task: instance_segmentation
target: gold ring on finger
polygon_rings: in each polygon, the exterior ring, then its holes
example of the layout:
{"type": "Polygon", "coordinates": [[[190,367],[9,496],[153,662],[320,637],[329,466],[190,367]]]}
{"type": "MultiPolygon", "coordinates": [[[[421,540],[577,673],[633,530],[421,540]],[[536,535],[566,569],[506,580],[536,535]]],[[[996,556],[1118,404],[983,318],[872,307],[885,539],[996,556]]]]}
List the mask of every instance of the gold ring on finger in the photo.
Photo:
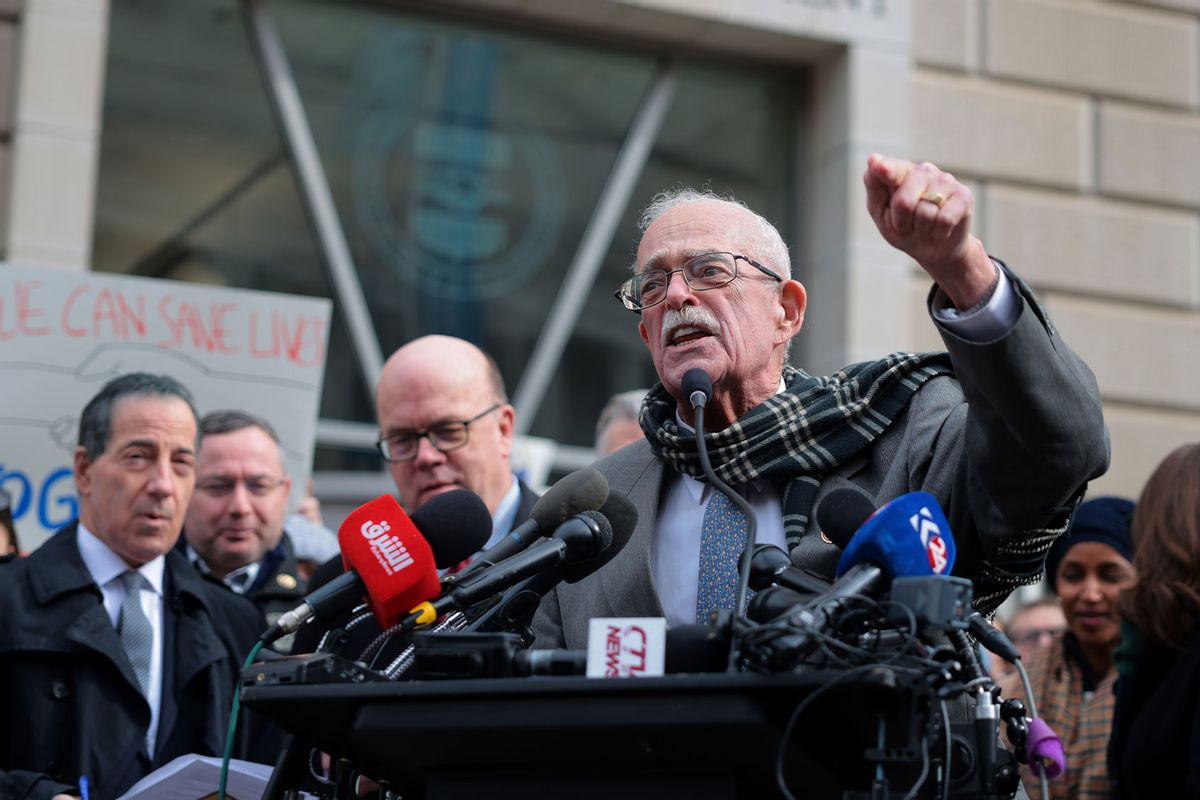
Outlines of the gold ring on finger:
{"type": "Polygon", "coordinates": [[[940,209],[944,206],[947,201],[947,197],[942,192],[934,191],[927,191],[921,196],[920,200],[929,202],[934,204],[940,209]]]}

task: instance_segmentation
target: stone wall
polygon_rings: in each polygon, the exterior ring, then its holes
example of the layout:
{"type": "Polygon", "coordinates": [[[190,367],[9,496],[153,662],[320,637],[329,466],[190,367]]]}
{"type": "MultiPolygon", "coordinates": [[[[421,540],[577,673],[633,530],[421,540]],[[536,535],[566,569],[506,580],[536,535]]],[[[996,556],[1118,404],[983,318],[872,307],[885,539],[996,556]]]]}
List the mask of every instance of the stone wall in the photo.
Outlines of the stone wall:
{"type": "MultiPolygon", "coordinates": [[[[1093,484],[1092,494],[1118,493],[1135,497],[1155,464],[1179,443],[1200,440],[1200,98],[1200,0],[915,0],[913,12],[912,155],[949,169],[968,181],[976,193],[978,232],[993,253],[1006,260],[1038,289],[1066,338],[1094,369],[1103,393],[1114,448],[1111,472],[1093,484]]],[[[914,334],[920,347],[933,343],[932,333],[923,323],[914,334]]],[[[913,296],[923,296],[927,282],[914,272],[913,296]]]]}

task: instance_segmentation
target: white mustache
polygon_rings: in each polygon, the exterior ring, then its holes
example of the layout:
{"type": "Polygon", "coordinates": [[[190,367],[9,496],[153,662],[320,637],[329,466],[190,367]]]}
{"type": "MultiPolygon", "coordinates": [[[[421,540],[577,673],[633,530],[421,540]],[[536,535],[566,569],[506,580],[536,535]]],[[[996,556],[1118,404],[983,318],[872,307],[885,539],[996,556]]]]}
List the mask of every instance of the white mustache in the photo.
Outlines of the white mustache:
{"type": "Polygon", "coordinates": [[[661,345],[665,347],[670,345],[674,338],[676,331],[684,327],[693,327],[715,336],[719,335],[720,327],[716,317],[707,309],[701,306],[684,306],[678,309],[667,309],[663,317],[661,332],[661,345]]]}

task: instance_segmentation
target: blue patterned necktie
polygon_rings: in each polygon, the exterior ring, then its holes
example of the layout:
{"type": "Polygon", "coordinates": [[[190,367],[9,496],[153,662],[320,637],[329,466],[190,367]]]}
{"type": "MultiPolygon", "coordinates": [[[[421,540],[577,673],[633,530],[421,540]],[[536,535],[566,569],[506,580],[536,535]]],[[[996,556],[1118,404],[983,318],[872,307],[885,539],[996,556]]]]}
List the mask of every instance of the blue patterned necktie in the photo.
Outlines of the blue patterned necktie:
{"type": "Polygon", "coordinates": [[[733,613],[738,583],[738,557],[746,545],[747,521],[741,510],[724,494],[714,490],[705,511],[701,532],[696,617],[698,623],[708,623],[713,612],[718,609],[733,613]]]}
{"type": "Polygon", "coordinates": [[[129,571],[121,575],[120,579],[125,589],[125,597],[120,607],[117,628],[122,644],[131,663],[139,685],[144,696],[148,696],[148,688],[153,640],[153,629],[141,606],[140,595],[143,588],[150,588],[148,581],[139,571],[129,571]]]}

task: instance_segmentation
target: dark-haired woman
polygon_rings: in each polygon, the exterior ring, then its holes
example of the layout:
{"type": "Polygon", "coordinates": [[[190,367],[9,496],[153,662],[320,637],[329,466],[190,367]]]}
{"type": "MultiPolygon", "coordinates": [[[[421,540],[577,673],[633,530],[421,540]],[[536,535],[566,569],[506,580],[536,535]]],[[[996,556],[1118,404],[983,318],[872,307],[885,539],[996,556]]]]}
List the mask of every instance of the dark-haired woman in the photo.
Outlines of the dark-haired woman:
{"type": "Polygon", "coordinates": [[[1116,782],[1116,796],[1125,800],[1148,798],[1200,799],[1200,442],[1177,448],[1159,464],[1143,490],[1133,520],[1134,561],[1138,575],[1135,585],[1122,594],[1120,605],[1125,622],[1123,643],[1117,654],[1118,681],[1116,710],[1110,749],[1110,770],[1116,782]]]}

